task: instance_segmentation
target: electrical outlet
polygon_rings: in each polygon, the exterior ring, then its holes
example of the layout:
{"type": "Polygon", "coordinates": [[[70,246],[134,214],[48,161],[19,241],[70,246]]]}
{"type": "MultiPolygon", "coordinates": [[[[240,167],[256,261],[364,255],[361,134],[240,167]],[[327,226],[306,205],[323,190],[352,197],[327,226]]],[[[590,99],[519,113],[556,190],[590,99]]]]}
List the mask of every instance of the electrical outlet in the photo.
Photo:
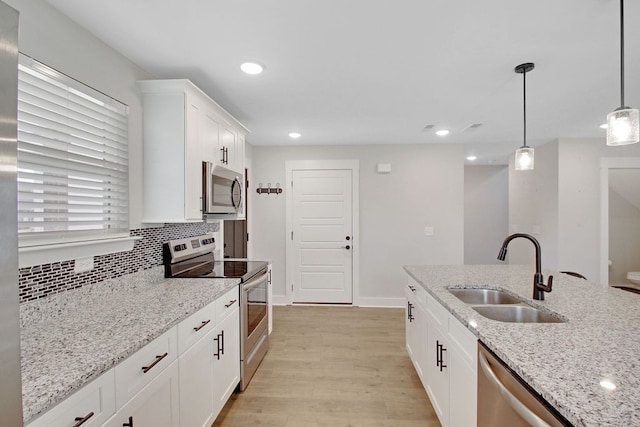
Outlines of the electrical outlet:
{"type": "Polygon", "coordinates": [[[79,258],[75,260],[74,267],[74,271],[76,274],[85,272],[90,271],[94,268],[94,258],[92,257],[85,257],[83,258],[79,258]]]}

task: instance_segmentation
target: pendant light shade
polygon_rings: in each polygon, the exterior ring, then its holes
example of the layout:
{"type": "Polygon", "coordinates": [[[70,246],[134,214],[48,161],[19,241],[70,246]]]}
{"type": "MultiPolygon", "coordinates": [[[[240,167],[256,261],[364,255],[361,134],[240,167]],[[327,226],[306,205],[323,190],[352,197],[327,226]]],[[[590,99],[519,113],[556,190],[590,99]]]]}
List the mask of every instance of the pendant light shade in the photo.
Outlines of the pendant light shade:
{"type": "Polygon", "coordinates": [[[608,146],[615,146],[633,144],[640,141],[640,115],[639,110],[625,106],[624,97],[624,7],[623,0],[620,0],[620,76],[621,98],[621,106],[607,115],[607,135],[606,142],[608,146]]]}
{"type": "Polygon", "coordinates": [[[534,150],[532,147],[524,146],[516,150],[515,157],[515,170],[519,171],[526,170],[534,170],[534,150]]]}
{"type": "Polygon", "coordinates": [[[515,155],[515,171],[534,170],[534,148],[527,146],[526,137],[526,73],[534,69],[534,63],[524,63],[515,67],[515,72],[523,75],[523,146],[516,150],[515,155]]]}

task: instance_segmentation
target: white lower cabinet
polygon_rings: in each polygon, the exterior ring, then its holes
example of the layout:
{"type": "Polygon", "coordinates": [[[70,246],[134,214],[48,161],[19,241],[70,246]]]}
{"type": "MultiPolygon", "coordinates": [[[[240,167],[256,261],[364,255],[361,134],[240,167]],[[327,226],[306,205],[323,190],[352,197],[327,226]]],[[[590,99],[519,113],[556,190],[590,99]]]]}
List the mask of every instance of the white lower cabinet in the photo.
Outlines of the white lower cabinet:
{"type": "Polygon", "coordinates": [[[113,370],[109,370],[40,417],[30,423],[28,427],[56,427],[81,426],[86,427],[100,426],[115,413],[115,380],[113,370]]]}
{"type": "MultiPolygon", "coordinates": [[[[443,427],[476,426],[477,389],[477,357],[476,352],[477,338],[443,306],[427,293],[425,302],[426,310],[423,331],[417,332],[419,329],[413,326],[413,331],[409,330],[412,325],[407,322],[407,349],[415,367],[422,380],[433,407],[443,427]]],[[[413,278],[408,277],[407,307],[416,303],[415,295],[425,291],[413,278]],[[414,287],[417,291],[410,291],[414,287]]],[[[412,309],[415,324],[417,320],[416,312],[422,315],[423,311],[412,309]]]]}
{"type": "Polygon", "coordinates": [[[213,422],[238,384],[240,379],[239,318],[238,289],[236,288],[215,301],[213,309],[218,315],[215,327],[179,356],[180,380],[180,418],[181,426],[192,427],[209,427],[213,422]]]}
{"type": "Polygon", "coordinates": [[[214,382],[213,365],[216,331],[213,329],[204,336],[183,354],[179,357],[180,383],[180,416],[181,426],[209,427],[215,418],[214,403],[214,382]]]}
{"type": "Polygon", "coordinates": [[[179,412],[179,379],[178,362],[174,361],[170,366],[165,369],[148,384],[116,413],[105,425],[105,427],[180,427],[179,412]]]}
{"type": "Polygon", "coordinates": [[[427,324],[426,313],[420,300],[421,295],[417,293],[422,291],[411,284],[406,290],[407,304],[405,308],[406,340],[406,347],[418,375],[424,386],[426,387],[426,351],[427,324]]]}
{"type": "Polygon", "coordinates": [[[216,346],[213,361],[213,388],[214,420],[220,412],[240,381],[240,345],[239,310],[237,304],[235,309],[231,311],[227,317],[217,325],[213,332],[216,336],[216,346]]]}
{"type": "Polygon", "coordinates": [[[173,327],[30,423],[27,427],[105,426],[110,427],[209,427],[213,422],[240,381],[240,361],[239,288],[235,286],[210,304],[173,327]]]}

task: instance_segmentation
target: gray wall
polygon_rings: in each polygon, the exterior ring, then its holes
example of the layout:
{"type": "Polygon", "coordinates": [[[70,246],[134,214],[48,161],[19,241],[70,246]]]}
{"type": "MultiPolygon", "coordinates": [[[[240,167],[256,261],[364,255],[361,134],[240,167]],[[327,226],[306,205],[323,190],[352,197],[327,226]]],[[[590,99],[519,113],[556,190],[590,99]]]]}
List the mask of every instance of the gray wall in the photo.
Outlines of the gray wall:
{"type": "Polygon", "coordinates": [[[285,186],[285,160],[357,159],[360,163],[360,298],[362,305],[402,305],[404,279],[402,266],[409,264],[454,264],[463,262],[463,146],[425,145],[359,145],[354,146],[290,147],[265,147],[255,146],[251,148],[250,231],[249,252],[251,257],[273,260],[274,300],[283,303],[285,294],[285,271],[286,205],[284,196],[258,196],[255,189],[260,183],[285,186]],[[389,163],[393,166],[390,174],[376,174],[376,163],[389,163]],[[433,226],[435,232],[433,237],[424,236],[424,226],[433,226]]]}
{"type": "Polygon", "coordinates": [[[465,166],[464,171],[464,264],[498,264],[497,254],[502,242],[508,233],[508,166],[465,166]]]}

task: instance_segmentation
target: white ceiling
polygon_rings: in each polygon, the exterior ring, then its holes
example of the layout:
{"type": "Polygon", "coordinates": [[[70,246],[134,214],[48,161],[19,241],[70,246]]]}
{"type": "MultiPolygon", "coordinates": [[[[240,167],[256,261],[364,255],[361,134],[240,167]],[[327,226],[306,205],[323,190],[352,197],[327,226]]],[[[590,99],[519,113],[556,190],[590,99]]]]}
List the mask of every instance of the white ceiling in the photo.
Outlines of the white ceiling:
{"type": "MultiPolygon", "coordinates": [[[[189,78],[251,130],[248,140],[252,145],[335,144],[464,144],[466,154],[477,154],[479,163],[505,163],[509,153],[523,143],[522,75],[512,71],[517,64],[534,61],[536,69],[527,74],[527,141],[532,147],[559,137],[605,137],[599,125],[605,121],[606,114],[619,106],[619,0],[206,0],[46,0],[157,78],[189,78]],[[266,71],[257,77],[240,73],[239,64],[248,59],[266,64],[266,71]],[[453,131],[446,139],[422,130],[429,123],[453,131]],[[296,142],[286,136],[293,129],[303,134],[296,142]],[[472,123],[483,123],[479,129],[464,132],[472,123]]],[[[626,2],[626,105],[640,107],[640,24],[640,2],[626,2]]]]}

